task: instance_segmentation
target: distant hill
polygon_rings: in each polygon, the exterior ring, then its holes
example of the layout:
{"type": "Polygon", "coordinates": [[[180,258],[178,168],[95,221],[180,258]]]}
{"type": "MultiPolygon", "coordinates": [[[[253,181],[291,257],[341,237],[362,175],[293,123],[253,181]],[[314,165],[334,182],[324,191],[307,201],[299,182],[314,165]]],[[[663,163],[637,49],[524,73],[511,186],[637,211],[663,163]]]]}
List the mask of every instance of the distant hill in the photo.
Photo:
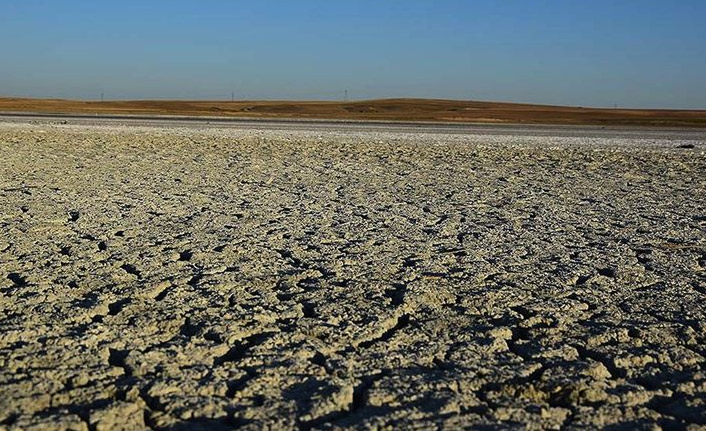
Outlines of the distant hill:
{"type": "Polygon", "coordinates": [[[706,110],[666,110],[589,108],[490,102],[425,99],[389,99],[347,102],[305,101],[185,101],[173,100],[108,101],[102,102],[52,99],[0,98],[0,111],[51,113],[169,115],[259,118],[294,118],[354,120],[460,122],[543,124],[573,124],[687,127],[706,127],[706,110]]]}

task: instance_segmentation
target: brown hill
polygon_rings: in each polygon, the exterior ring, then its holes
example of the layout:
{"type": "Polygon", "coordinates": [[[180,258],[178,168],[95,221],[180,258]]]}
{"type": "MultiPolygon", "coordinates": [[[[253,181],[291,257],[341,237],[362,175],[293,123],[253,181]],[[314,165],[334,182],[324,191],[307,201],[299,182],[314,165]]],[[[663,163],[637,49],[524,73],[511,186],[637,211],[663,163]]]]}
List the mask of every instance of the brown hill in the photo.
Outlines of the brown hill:
{"type": "Polygon", "coordinates": [[[706,110],[607,109],[507,103],[425,99],[390,99],[348,102],[303,101],[169,101],[165,100],[123,101],[108,101],[104,102],[50,99],[0,98],[0,111],[52,113],[161,115],[215,116],[222,117],[324,119],[353,120],[463,122],[544,124],[572,124],[706,127],[706,110]]]}

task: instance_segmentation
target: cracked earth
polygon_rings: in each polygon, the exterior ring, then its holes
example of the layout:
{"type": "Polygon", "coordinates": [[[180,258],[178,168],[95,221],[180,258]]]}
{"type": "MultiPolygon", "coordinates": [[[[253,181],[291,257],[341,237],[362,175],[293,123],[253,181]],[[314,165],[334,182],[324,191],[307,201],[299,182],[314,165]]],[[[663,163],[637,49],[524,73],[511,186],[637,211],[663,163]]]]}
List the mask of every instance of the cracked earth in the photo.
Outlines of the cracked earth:
{"type": "Polygon", "coordinates": [[[342,132],[271,131],[2,123],[0,135],[0,430],[389,430],[398,429],[559,430],[706,430],[706,162],[705,143],[631,139],[342,132]]]}

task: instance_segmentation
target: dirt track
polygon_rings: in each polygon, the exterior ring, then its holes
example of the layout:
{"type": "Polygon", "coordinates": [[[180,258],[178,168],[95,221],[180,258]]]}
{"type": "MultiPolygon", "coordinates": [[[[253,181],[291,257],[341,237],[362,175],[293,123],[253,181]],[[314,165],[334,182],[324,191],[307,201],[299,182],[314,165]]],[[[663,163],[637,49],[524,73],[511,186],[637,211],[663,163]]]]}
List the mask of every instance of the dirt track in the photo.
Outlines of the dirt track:
{"type": "Polygon", "coordinates": [[[706,417],[706,142],[632,139],[383,133],[364,133],[2,124],[0,135],[0,430],[93,430],[122,429],[186,430],[479,429],[705,429],[706,417]]]}

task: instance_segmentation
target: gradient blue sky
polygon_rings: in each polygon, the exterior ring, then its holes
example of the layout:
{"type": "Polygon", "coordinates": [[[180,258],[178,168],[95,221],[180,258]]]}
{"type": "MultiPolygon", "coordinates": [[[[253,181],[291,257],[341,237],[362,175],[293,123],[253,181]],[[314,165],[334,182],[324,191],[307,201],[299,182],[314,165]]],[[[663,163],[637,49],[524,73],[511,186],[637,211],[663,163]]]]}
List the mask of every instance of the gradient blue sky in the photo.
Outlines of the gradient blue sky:
{"type": "Polygon", "coordinates": [[[391,97],[420,97],[510,101],[589,106],[613,106],[688,108],[706,108],[706,0],[478,0],[334,0],[182,1],[174,0],[72,1],[0,0],[0,95],[97,99],[103,91],[106,98],[229,99],[232,88],[239,99],[341,99],[346,87],[352,99],[391,97]]]}

